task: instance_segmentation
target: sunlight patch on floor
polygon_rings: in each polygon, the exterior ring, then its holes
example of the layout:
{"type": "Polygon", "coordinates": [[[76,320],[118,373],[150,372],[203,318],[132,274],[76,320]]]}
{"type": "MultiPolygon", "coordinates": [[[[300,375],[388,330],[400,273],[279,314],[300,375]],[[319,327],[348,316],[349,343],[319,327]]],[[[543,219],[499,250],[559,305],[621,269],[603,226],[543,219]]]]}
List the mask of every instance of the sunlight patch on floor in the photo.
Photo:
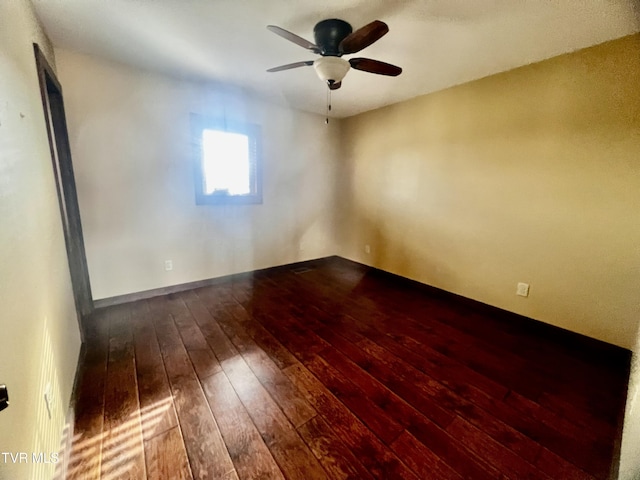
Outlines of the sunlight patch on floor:
{"type": "Polygon", "coordinates": [[[102,469],[102,480],[118,480],[125,477],[135,459],[143,454],[143,443],[140,431],[147,432],[147,438],[156,433],[162,433],[155,431],[168,409],[172,407],[172,398],[168,397],[132,413],[127,420],[123,421],[117,427],[104,431],[99,434],[87,437],[84,432],[76,433],[73,438],[73,448],[68,469],[68,478],[87,480],[93,478],[99,478],[102,469]]]}

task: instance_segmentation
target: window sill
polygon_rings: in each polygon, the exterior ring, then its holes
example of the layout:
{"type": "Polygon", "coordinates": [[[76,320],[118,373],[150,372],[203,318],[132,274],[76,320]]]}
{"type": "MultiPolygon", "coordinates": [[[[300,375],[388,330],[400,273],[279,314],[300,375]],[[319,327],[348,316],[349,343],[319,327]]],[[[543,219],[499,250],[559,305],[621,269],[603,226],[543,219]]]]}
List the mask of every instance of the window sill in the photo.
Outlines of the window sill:
{"type": "Polygon", "coordinates": [[[261,195],[196,195],[196,205],[240,205],[261,204],[263,203],[261,195]]]}

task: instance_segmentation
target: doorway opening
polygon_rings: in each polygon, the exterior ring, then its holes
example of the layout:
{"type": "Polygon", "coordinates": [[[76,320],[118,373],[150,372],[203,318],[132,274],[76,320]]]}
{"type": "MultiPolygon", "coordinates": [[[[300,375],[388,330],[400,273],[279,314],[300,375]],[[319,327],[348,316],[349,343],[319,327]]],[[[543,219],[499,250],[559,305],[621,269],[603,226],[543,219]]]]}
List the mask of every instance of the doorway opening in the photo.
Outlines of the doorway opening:
{"type": "Polygon", "coordinates": [[[71,155],[61,86],[55,74],[38,45],[34,43],[34,49],[51,155],[58,200],[60,211],[75,303],[82,340],[85,340],[84,320],[93,310],[93,302],[85,251],[76,187],[71,155]]]}

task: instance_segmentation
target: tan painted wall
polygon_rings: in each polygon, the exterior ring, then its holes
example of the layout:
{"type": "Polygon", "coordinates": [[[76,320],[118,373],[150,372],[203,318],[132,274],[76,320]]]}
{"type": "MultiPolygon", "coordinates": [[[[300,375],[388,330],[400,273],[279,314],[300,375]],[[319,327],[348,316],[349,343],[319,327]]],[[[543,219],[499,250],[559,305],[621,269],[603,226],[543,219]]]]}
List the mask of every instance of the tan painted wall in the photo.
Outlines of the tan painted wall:
{"type": "Polygon", "coordinates": [[[33,464],[32,453],[50,453],[58,451],[79,352],[80,342],[53,174],[37,77],[32,42],[37,42],[52,61],[52,50],[35,19],[29,0],[0,1],[0,341],[0,383],[6,383],[9,388],[11,403],[8,409],[0,413],[0,452],[28,455],[28,463],[13,463],[10,456],[0,455],[0,480],[51,479],[55,465],[33,464]],[[48,418],[43,398],[48,382],[52,396],[52,419],[48,418]]]}
{"type": "Polygon", "coordinates": [[[640,36],[632,36],[347,119],[342,134],[344,152],[340,204],[349,207],[342,210],[340,242],[344,256],[514,312],[628,348],[633,346],[639,318],[640,252],[640,36]],[[517,281],[531,284],[529,298],[515,296],[517,281]],[[364,251],[365,243],[372,247],[369,256],[364,251]]]}
{"type": "Polygon", "coordinates": [[[59,74],[64,90],[91,281],[95,299],[104,298],[334,254],[334,175],[337,153],[337,120],[326,126],[322,117],[303,113],[265,103],[237,88],[181,81],[62,50],[55,50],[59,74]],[[195,206],[189,112],[225,117],[262,125],[264,204],[244,206],[195,206]],[[163,262],[168,259],[173,260],[173,271],[165,272],[163,262]]]}

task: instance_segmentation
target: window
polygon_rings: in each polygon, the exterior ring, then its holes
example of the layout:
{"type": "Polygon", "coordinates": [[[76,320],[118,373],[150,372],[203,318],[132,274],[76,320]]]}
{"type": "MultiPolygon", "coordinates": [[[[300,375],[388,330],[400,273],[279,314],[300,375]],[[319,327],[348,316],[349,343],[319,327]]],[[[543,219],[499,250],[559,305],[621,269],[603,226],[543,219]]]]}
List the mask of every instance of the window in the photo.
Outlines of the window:
{"type": "Polygon", "coordinates": [[[193,114],[191,118],[193,139],[195,150],[195,187],[197,204],[257,204],[262,203],[259,151],[259,126],[250,124],[230,123],[193,114]]]}

